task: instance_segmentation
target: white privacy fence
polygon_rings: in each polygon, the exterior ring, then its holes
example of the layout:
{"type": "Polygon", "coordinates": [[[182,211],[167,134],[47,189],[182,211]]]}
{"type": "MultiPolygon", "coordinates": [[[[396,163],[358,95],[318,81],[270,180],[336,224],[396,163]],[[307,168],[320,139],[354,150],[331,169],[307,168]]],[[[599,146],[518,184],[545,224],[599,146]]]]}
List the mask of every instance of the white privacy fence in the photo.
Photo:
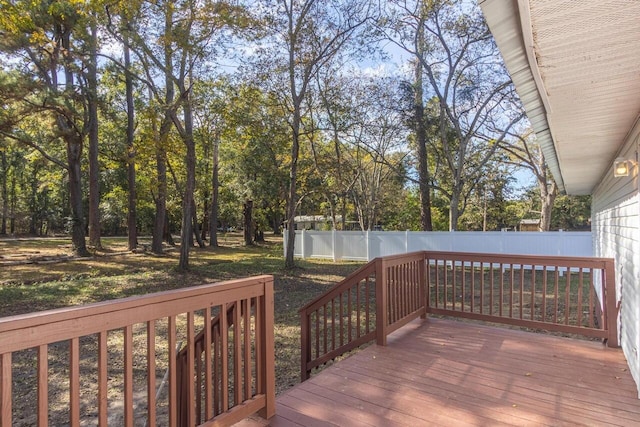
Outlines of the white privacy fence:
{"type": "MultiPolygon", "coordinates": [[[[296,231],[294,255],[301,258],[323,258],[337,260],[350,260],[369,261],[377,257],[424,250],[505,254],[576,256],[593,256],[591,232],[443,232],[345,231],[304,231],[296,231]]],[[[285,238],[285,252],[287,243],[285,238]]]]}

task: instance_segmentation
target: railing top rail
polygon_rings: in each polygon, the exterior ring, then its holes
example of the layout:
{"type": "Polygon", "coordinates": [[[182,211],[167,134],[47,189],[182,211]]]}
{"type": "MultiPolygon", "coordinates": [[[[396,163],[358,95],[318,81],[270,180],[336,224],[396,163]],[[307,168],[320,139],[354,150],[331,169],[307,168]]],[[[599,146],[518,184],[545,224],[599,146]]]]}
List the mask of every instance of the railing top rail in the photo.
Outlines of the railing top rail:
{"type": "Polygon", "coordinates": [[[425,251],[415,251],[411,252],[393,255],[376,258],[382,260],[386,266],[390,266],[397,265],[405,262],[409,262],[415,260],[419,260],[424,259],[425,255],[425,251]]]}
{"type": "Polygon", "coordinates": [[[489,262],[496,263],[504,262],[509,264],[530,265],[542,265],[564,267],[602,268],[614,262],[614,258],[588,257],[581,257],[554,255],[537,255],[515,254],[497,254],[487,253],[465,252],[427,251],[423,251],[426,258],[432,259],[436,258],[443,259],[461,261],[489,262]]]}
{"type": "Polygon", "coordinates": [[[376,258],[356,270],[346,278],[339,282],[330,289],[312,300],[297,311],[301,314],[302,313],[311,312],[337,296],[345,289],[349,287],[354,283],[366,277],[375,271],[376,258]]]}
{"type": "Polygon", "coordinates": [[[206,307],[235,301],[239,299],[264,295],[264,284],[273,280],[273,276],[265,275],[248,278],[215,283],[139,296],[131,297],[74,307],[64,308],[0,318],[0,335],[3,339],[3,351],[12,351],[71,338],[119,328],[129,325],[144,322],[190,311],[195,306],[206,307]],[[36,334],[27,332],[37,327],[48,332],[36,334]]]}

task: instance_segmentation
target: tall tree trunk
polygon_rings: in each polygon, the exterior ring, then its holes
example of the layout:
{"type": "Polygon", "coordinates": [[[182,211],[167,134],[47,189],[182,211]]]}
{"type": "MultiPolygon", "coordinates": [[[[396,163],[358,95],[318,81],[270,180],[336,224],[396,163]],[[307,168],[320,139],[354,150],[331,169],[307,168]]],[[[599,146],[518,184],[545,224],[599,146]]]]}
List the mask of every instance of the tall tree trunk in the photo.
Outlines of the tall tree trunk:
{"type": "Polygon", "coordinates": [[[295,110],[293,120],[292,145],[291,154],[290,181],[287,202],[287,245],[285,257],[285,268],[290,269],[295,267],[294,258],[295,230],[295,216],[297,204],[297,164],[299,153],[299,132],[301,119],[299,105],[295,110]]]}
{"type": "Polygon", "coordinates": [[[213,247],[218,247],[217,229],[219,205],[219,139],[217,135],[214,137],[213,148],[213,164],[211,180],[212,194],[211,200],[212,200],[209,220],[210,246],[213,247]]]}
{"type": "MultiPolygon", "coordinates": [[[[71,218],[71,227],[72,249],[74,254],[80,256],[90,256],[86,246],[85,235],[85,223],[83,211],[83,207],[81,177],[81,167],[82,141],[77,138],[75,140],[68,136],[67,138],[67,152],[69,179],[69,187],[71,218]]],[[[64,119],[59,118],[59,121],[64,119]]]]}
{"type": "Polygon", "coordinates": [[[458,228],[459,210],[460,198],[460,194],[454,189],[452,194],[450,203],[449,220],[449,231],[456,231],[458,228]]]}
{"type": "Polygon", "coordinates": [[[253,245],[253,217],[252,213],[253,209],[253,200],[246,200],[243,206],[243,212],[244,222],[243,231],[244,243],[247,247],[253,245]]]}
{"type": "Polygon", "coordinates": [[[540,191],[541,203],[541,217],[539,227],[539,231],[549,231],[550,229],[553,205],[558,194],[558,188],[554,180],[552,178],[550,184],[540,182],[538,183],[540,191]]]}
{"type": "Polygon", "coordinates": [[[0,174],[2,199],[2,216],[0,226],[0,235],[7,235],[7,219],[9,210],[8,189],[7,183],[8,171],[8,164],[6,156],[6,153],[3,149],[0,153],[0,162],[2,169],[2,174],[0,174]]]}
{"type": "Polygon", "coordinates": [[[192,229],[197,243],[200,248],[205,248],[204,240],[200,233],[200,226],[198,221],[197,212],[197,206],[194,199],[192,199],[192,229]]]}
{"type": "MultiPolygon", "coordinates": [[[[423,85],[423,73],[421,61],[415,61],[415,85],[414,114],[417,150],[418,160],[420,207],[421,226],[423,231],[432,231],[431,201],[430,194],[430,182],[428,166],[426,125],[424,114],[423,85]]],[[[419,34],[423,33],[420,30],[419,34]]]]}
{"type": "Polygon", "coordinates": [[[10,234],[13,235],[15,234],[15,225],[16,209],[17,201],[16,186],[17,182],[15,174],[15,169],[14,173],[11,178],[10,189],[10,200],[11,198],[9,216],[10,224],[9,228],[10,230],[10,234]]]}
{"type": "Polygon", "coordinates": [[[193,204],[193,200],[195,189],[195,166],[196,162],[195,147],[195,141],[193,135],[193,121],[191,99],[189,91],[184,84],[180,84],[181,96],[183,100],[184,122],[184,135],[183,139],[186,147],[186,179],[185,192],[183,198],[183,213],[181,242],[180,257],[178,269],[183,271],[189,269],[189,253],[190,247],[189,242],[192,236],[192,217],[194,208],[193,204]]]}
{"type": "Polygon", "coordinates": [[[38,219],[38,203],[37,199],[38,187],[38,180],[39,168],[34,164],[32,172],[31,180],[30,185],[30,206],[31,216],[29,230],[29,235],[36,235],[36,226],[38,219]]]}
{"type": "Polygon", "coordinates": [[[137,237],[136,182],[135,155],[136,155],[134,143],[135,119],[135,111],[133,95],[133,78],[131,74],[130,53],[126,32],[124,32],[125,41],[123,47],[125,71],[126,105],[127,103],[127,132],[126,136],[127,144],[127,171],[128,193],[128,214],[127,219],[128,249],[132,250],[136,249],[138,242],[137,237]]]}
{"type": "MultiPolygon", "coordinates": [[[[175,92],[173,80],[170,71],[173,67],[173,55],[171,35],[173,20],[173,14],[169,7],[166,12],[165,19],[163,46],[164,49],[165,83],[164,117],[160,126],[160,132],[156,149],[156,165],[158,192],[156,200],[156,213],[154,227],[152,247],[152,251],[157,254],[162,254],[162,242],[164,234],[166,218],[167,170],[166,149],[172,124],[171,111],[169,110],[173,104],[175,92]]],[[[153,96],[151,89],[149,89],[150,97],[151,100],[153,96]]]]}
{"type": "Polygon", "coordinates": [[[98,160],[98,28],[94,19],[91,24],[91,35],[89,43],[89,61],[87,65],[87,79],[88,85],[87,108],[89,115],[89,224],[89,244],[97,249],[103,248],[100,239],[100,167],[98,160]]]}
{"type": "Polygon", "coordinates": [[[169,245],[173,247],[175,244],[171,231],[170,223],[169,218],[168,212],[165,211],[164,218],[165,220],[163,229],[162,234],[162,239],[169,245]]]}
{"type": "Polygon", "coordinates": [[[203,208],[203,220],[201,226],[201,239],[202,241],[206,241],[207,237],[207,233],[209,221],[209,212],[210,210],[208,204],[208,200],[209,199],[205,198],[203,208]]]}
{"type": "Polygon", "coordinates": [[[91,24],[90,49],[90,56],[87,69],[88,91],[87,97],[88,121],[89,155],[89,244],[97,249],[101,248],[100,214],[99,207],[100,200],[99,185],[98,136],[97,62],[97,24],[93,19],[91,24]]]}
{"type": "MultiPolygon", "coordinates": [[[[67,168],[69,175],[69,199],[70,203],[72,252],[78,256],[90,256],[86,246],[85,235],[85,222],[83,206],[81,178],[82,174],[81,165],[83,142],[83,136],[76,129],[70,115],[60,114],[56,117],[56,124],[66,143],[67,159],[67,168]]],[[[64,65],[65,87],[65,93],[69,96],[74,93],[74,65],[71,56],[70,31],[57,26],[56,35],[61,45],[64,65]]]]}

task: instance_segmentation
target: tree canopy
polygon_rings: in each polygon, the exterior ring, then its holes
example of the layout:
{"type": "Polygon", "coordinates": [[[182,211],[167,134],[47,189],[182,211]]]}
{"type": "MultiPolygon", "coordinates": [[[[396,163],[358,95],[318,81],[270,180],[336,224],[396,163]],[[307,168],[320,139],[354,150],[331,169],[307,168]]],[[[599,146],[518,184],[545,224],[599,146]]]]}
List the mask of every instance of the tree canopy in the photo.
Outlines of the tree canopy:
{"type": "Polygon", "coordinates": [[[180,234],[180,269],[189,269],[189,253],[195,245],[218,245],[217,233],[243,227],[246,245],[260,239],[267,230],[287,237],[286,266],[293,267],[293,241],[298,215],[323,216],[331,229],[485,229],[517,228],[519,221],[540,211],[546,228],[583,226],[566,218],[567,210],[588,218],[581,200],[556,196],[556,191],[526,125],[522,109],[479,8],[469,1],[281,0],[174,0],[117,2],[0,0],[0,234],[71,235],[75,254],[88,255],[88,248],[100,246],[100,235],[129,234],[129,249],[136,250],[138,234],[153,235],[152,250],[159,254],[180,234]],[[515,198],[513,171],[527,168],[537,177],[533,189],[515,198]]]}

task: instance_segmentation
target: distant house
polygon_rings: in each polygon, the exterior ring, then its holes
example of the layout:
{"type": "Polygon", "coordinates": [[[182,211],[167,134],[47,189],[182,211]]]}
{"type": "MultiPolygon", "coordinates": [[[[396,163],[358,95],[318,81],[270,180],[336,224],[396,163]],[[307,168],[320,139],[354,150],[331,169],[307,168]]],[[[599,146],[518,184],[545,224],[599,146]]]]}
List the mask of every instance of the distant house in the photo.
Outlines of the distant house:
{"type": "Polygon", "coordinates": [[[540,219],[524,219],[520,221],[519,226],[519,231],[539,231],[540,221],[540,219]]]}
{"type": "MultiPolygon", "coordinates": [[[[331,217],[320,215],[301,215],[299,216],[295,216],[294,219],[295,229],[300,230],[332,230],[332,221],[331,217]]],[[[342,216],[337,216],[335,221],[341,221],[342,216]]]]}
{"type": "Polygon", "coordinates": [[[594,255],[615,258],[617,296],[619,300],[619,336],[621,345],[640,394],[640,192],[638,170],[638,154],[640,147],[640,1],[616,0],[587,1],[565,0],[478,0],[526,111],[549,166],[561,190],[572,195],[592,194],[592,224],[594,255]]]}

